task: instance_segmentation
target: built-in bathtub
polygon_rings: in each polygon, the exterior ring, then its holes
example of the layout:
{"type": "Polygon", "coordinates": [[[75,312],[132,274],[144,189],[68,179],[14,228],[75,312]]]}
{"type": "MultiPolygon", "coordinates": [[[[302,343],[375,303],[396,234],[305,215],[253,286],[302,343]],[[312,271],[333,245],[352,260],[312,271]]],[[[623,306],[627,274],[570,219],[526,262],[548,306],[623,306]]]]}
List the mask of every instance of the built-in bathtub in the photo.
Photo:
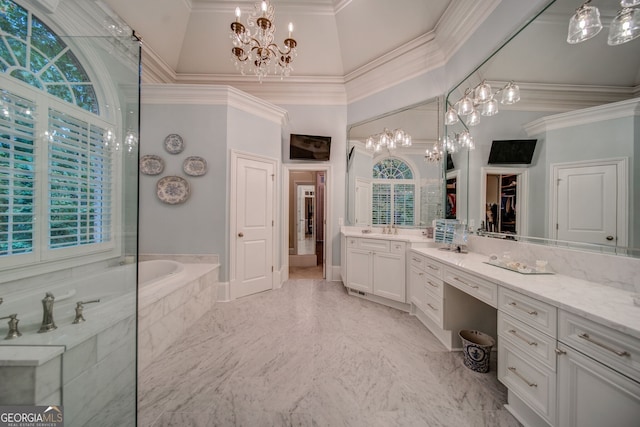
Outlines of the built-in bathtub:
{"type": "Polygon", "coordinates": [[[138,364],[139,370],[143,370],[185,333],[184,332],[212,307],[216,300],[219,270],[219,264],[211,263],[184,263],[168,259],[141,261],[138,266],[138,364]]]}
{"type": "Polygon", "coordinates": [[[2,316],[18,313],[20,337],[4,341],[8,329],[5,319],[0,325],[0,383],[0,405],[64,405],[65,426],[103,425],[93,418],[109,407],[110,403],[132,389],[136,372],[135,344],[136,322],[136,264],[105,267],[96,273],[78,272],[79,278],[70,273],[67,277],[38,288],[3,295],[4,302],[0,308],[2,316]],[[42,300],[47,292],[54,295],[53,318],[57,328],[47,333],[38,333],[43,319],[42,300]],[[85,322],[74,324],[76,302],[97,300],[101,301],[85,305],[83,311],[85,322]]]}

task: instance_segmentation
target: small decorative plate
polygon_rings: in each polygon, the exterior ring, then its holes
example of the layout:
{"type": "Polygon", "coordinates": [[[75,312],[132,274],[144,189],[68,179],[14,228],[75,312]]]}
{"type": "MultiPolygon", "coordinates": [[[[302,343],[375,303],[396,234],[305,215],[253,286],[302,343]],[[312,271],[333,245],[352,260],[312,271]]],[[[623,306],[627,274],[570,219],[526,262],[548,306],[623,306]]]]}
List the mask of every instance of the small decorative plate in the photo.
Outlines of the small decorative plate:
{"type": "Polygon", "coordinates": [[[192,156],[186,158],[183,163],[183,169],[184,173],[190,176],[201,176],[206,174],[207,170],[207,163],[205,159],[201,157],[197,156],[192,156]]]}
{"type": "Polygon", "coordinates": [[[140,162],[140,172],[146,175],[157,175],[163,172],[164,168],[164,163],[163,159],[158,156],[154,155],[146,155],[141,157],[140,162]]]}
{"type": "Polygon", "coordinates": [[[167,176],[160,179],[157,183],[157,197],[163,202],[171,205],[184,203],[190,197],[190,185],[184,178],[177,176],[167,176]]]}
{"type": "Polygon", "coordinates": [[[166,137],[164,142],[166,151],[172,154],[178,154],[184,150],[184,143],[183,139],[180,135],[176,134],[171,134],[166,137]]]}

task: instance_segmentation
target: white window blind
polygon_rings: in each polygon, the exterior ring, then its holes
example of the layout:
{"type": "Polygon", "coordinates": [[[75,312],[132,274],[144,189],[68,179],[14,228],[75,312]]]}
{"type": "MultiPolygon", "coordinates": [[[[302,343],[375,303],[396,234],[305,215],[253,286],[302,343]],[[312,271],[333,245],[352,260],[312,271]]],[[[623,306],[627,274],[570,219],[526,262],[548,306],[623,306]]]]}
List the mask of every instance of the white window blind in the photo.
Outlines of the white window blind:
{"type": "Polygon", "coordinates": [[[104,129],[54,109],[49,109],[49,128],[51,132],[48,151],[49,155],[48,181],[49,185],[49,204],[48,208],[49,220],[49,248],[53,249],[106,242],[110,240],[112,223],[111,188],[111,157],[102,144],[104,129]]]}
{"type": "Polygon", "coordinates": [[[372,222],[374,225],[387,224],[391,224],[391,192],[392,188],[391,184],[384,184],[374,183],[372,187],[372,222]]]}
{"type": "Polygon", "coordinates": [[[0,256],[23,254],[33,252],[34,248],[35,176],[35,125],[34,116],[35,104],[31,101],[3,90],[0,105],[0,256]]]}

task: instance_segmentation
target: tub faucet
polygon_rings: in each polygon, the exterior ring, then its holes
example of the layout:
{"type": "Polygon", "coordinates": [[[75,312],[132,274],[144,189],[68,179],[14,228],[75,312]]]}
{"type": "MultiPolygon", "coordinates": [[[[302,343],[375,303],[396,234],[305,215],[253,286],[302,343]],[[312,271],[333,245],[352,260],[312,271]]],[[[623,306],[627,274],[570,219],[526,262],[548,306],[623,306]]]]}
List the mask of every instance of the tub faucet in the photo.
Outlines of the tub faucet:
{"type": "Polygon", "coordinates": [[[100,302],[100,298],[95,300],[85,301],[78,301],[76,304],[75,313],[76,311],[76,316],[72,323],[77,324],[85,321],[85,319],[83,315],[84,304],[95,303],[96,303],[100,302]]]}
{"type": "Polygon", "coordinates": [[[38,331],[38,333],[42,333],[51,331],[58,328],[56,327],[53,317],[53,307],[55,298],[51,292],[47,292],[45,296],[42,300],[43,310],[43,319],[41,327],[38,331]]]}

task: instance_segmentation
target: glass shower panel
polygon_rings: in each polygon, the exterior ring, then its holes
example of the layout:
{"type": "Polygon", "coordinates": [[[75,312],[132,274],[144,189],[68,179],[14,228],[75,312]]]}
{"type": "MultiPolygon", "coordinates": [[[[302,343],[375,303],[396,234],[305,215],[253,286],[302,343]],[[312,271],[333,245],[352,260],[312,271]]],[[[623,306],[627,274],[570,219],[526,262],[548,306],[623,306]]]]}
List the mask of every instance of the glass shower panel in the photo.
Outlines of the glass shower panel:
{"type": "MultiPolygon", "coordinates": [[[[130,31],[116,31],[108,25],[91,32],[100,35],[85,36],[61,34],[60,28],[71,28],[65,19],[70,8],[82,14],[86,9],[74,9],[76,0],[62,4],[51,15],[10,0],[0,0],[0,320],[0,412],[14,406],[32,406],[37,413],[53,406],[67,426],[134,426],[136,422],[136,340],[138,197],[138,153],[140,73],[140,44],[130,31]]],[[[95,9],[91,21],[115,23],[111,15],[97,16],[95,9]]]]}

